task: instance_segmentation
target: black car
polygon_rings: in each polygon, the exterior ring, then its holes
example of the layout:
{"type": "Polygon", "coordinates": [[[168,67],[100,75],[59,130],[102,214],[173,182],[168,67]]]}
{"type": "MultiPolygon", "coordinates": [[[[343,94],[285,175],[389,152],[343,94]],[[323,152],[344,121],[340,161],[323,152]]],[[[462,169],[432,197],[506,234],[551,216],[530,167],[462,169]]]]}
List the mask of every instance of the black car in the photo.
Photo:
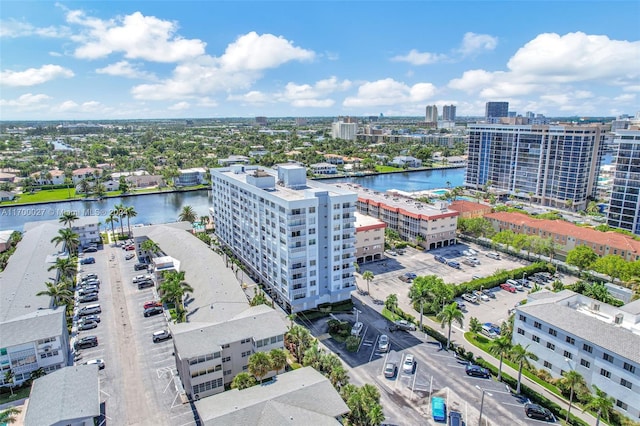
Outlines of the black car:
{"type": "Polygon", "coordinates": [[[85,264],[94,264],[95,262],[95,258],[93,257],[88,257],[80,260],[80,264],[84,265],[85,264]]]}
{"type": "Polygon", "coordinates": [[[98,345],[98,341],[97,336],[87,336],[81,338],[76,341],[74,345],[74,349],[81,349],[94,347],[98,345]]]}
{"type": "Polygon", "coordinates": [[[161,307],[151,307],[146,309],[145,309],[143,313],[144,317],[148,317],[160,314],[163,312],[163,308],[161,307]]]}
{"type": "Polygon", "coordinates": [[[490,377],[490,373],[488,369],[480,367],[481,366],[475,365],[466,365],[465,370],[466,374],[470,376],[479,377],[489,378],[490,377]]]}
{"type": "Polygon", "coordinates": [[[83,303],[94,302],[99,300],[98,293],[90,293],[79,297],[78,299],[78,303],[83,303]]]}
{"type": "Polygon", "coordinates": [[[434,255],[434,259],[439,262],[447,264],[447,259],[445,257],[438,255],[434,255]]]}
{"type": "Polygon", "coordinates": [[[143,263],[138,263],[134,265],[134,269],[135,271],[146,270],[148,269],[148,265],[143,263]]]}
{"type": "Polygon", "coordinates": [[[155,285],[153,281],[151,280],[146,280],[144,281],[138,282],[137,285],[138,289],[142,289],[152,287],[155,285]]]}
{"type": "Polygon", "coordinates": [[[551,411],[537,404],[527,403],[524,407],[525,413],[527,417],[540,420],[551,421],[555,419],[551,411]]]}
{"type": "Polygon", "coordinates": [[[89,330],[97,327],[98,325],[99,324],[95,321],[83,321],[78,324],[78,330],[89,330]]]}
{"type": "Polygon", "coordinates": [[[461,412],[460,413],[456,411],[450,411],[449,414],[449,423],[447,423],[451,426],[461,426],[463,425],[461,412]]]}
{"type": "Polygon", "coordinates": [[[97,247],[88,247],[83,250],[83,253],[93,253],[98,251],[97,247]]]}

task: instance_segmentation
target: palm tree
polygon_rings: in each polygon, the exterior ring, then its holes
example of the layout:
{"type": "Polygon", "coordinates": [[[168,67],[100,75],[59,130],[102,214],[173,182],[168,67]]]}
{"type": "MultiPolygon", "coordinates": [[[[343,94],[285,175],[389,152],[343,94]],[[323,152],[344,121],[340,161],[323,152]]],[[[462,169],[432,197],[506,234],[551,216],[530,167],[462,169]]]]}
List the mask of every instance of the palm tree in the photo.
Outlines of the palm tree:
{"type": "Polygon", "coordinates": [[[247,372],[242,372],[235,376],[231,384],[231,388],[234,389],[242,390],[256,385],[256,379],[247,372]]]}
{"type": "Polygon", "coordinates": [[[0,411],[0,424],[12,424],[16,422],[17,421],[16,417],[21,411],[21,409],[13,407],[11,407],[4,410],[0,411]]]}
{"type": "Polygon", "coordinates": [[[55,264],[49,267],[48,272],[54,269],[58,269],[60,276],[70,279],[74,276],[77,270],[77,258],[73,257],[67,257],[63,258],[59,256],[56,260],[55,264]]]}
{"type": "Polygon", "coordinates": [[[115,242],[115,236],[114,223],[120,222],[119,221],[114,212],[110,212],[109,216],[105,219],[105,224],[109,225],[110,223],[112,231],[112,235],[115,242]]]}
{"type": "Polygon", "coordinates": [[[90,182],[86,179],[82,179],[79,183],[80,188],[80,192],[82,192],[83,193],[85,198],[86,198],[90,195],[91,191],[91,186],[90,182]]]}
{"type": "Polygon", "coordinates": [[[436,318],[441,322],[441,327],[444,328],[446,323],[448,326],[447,351],[451,344],[451,336],[452,324],[455,320],[462,328],[463,324],[464,315],[460,309],[458,309],[456,302],[453,302],[448,305],[444,306],[441,312],[437,314],[436,318]]]}
{"type": "Polygon", "coordinates": [[[287,341],[295,345],[295,353],[297,362],[302,362],[303,356],[307,348],[309,348],[312,339],[309,330],[297,324],[296,324],[287,332],[286,337],[287,341]]]}
{"type": "Polygon", "coordinates": [[[272,368],[276,371],[276,374],[281,370],[285,369],[287,362],[287,357],[286,353],[283,349],[275,348],[270,351],[269,354],[270,359],[272,368]]]}
{"type": "Polygon", "coordinates": [[[499,381],[503,380],[501,376],[504,356],[508,354],[511,350],[512,346],[511,339],[506,336],[501,336],[490,342],[489,348],[489,352],[495,356],[499,356],[499,372],[497,380],[499,381]]]}
{"type": "Polygon", "coordinates": [[[386,299],[385,302],[385,308],[390,311],[394,313],[395,313],[398,306],[398,299],[396,294],[389,294],[386,299]]]}
{"type": "Polygon", "coordinates": [[[160,251],[160,249],[159,245],[152,240],[148,239],[141,244],[141,249],[153,255],[156,253],[160,251]]]}
{"type": "Polygon", "coordinates": [[[614,402],[613,398],[607,396],[607,394],[596,386],[597,385],[592,385],[595,392],[595,396],[592,395],[587,403],[584,407],[583,411],[588,409],[595,410],[597,414],[596,426],[599,426],[601,417],[602,417],[609,422],[609,414],[613,407],[614,402]]]}
{"type": "Polygon", "coordinates": [[[362,278],[367,282],[367,294],[370,294],[369,289],[370,280],[371,282],[374,278],[374,274],[371,271],[367,270],[362,274],[362,278]]]}
{"type": "Polygon", "coordinates": [[[160,287],[162,294],[162,300],[169,303],[173,302],[176,306],[177,322],[183,322],[185,311],[183,301],[184,296],[188,293],[194,292],[193,287],[184,281],[185,277],[185,271],[168,271],[163,273],[163,278],[164,280],[160,287]]]}
{"type": "Polygon", "coordinates": [[[59,218],[59,223],[63,224],[69,228],[70,230],[73,222],[79,219],[79,218],[75,212],[69,211],[65,211],[59,218]]]}
{"type": "Polygon", "coordinates": [[[47,289],[36,293],[37,296],[47,296],[53,298],[53,303],[55,307],[65,305],[73,301],[73,292],[66,288],[66,283],[55,284],[51,282],[45,282],[47,289]]]}
{"type": "Polygon", "coordinates": [[[322,361],[324,354],[324,350],[320,348],[317,342],[314,342],[314,344],[304,352],[304,355],[302,364],[305,366],[310,366],[319,371],[321,370],[322,361]]]}
{"type": "Polygon", "coordinates": [[[179,222],[180,221],[186,221],[192,223],[196,222],[198,217],[198,216],[195,212],[192,206],[188,205],[184,206],[181,212],[178,217],[179,222]]]}
{"type": "Polygon", "coordinates": [[[510,353],[511,358],[513,362],[518,364],[519,366],[517,385],[516,394],[520,394],[521,390],[521,382],[522,370],[525,365],[529,365],[529,360],[536,360],[537,356],[531,352],[527,350],[529,346],[524,347],[520,344],[516,344],[512,349],[510,353]]]}
{"type": "Polygon", "coordinates": [[[14,379],[15,375],[11,369],[10,369],[5,372],[4,377],[4,383],[9,385],[11,393],[12,397],[13,395],[13,391],[14,379]]]}
{"type": "MultiPolygon", "coordinates": [[[[118,216],[121,228],[121,235],[124,235],[123,222],[124,212],[126,207],[122,204],[119,204],[114,206],[113,214],[114,213],[118,216]]],[[[116,241],[118,240],[117,238],[116,241]]]]}
{"type": "Polygon", "coordinates": [[[248,368],[249,373],[256,377],[256,378],[260,383],[263,377],[270,371],[272,370],[271,360],[268,354],[264,352],[256,352],[249,357],[248,368]]]}
{"type": "Polygon", "coordinates": [[[563,373],[563,379],[561,379],[561,382],[570,389],[570,396],[569,405],[566,416],[565,422],[568,423],[574,395],[574,392],[577,387],[585,386],[585,382],[583,376],[578,372],[574,370],[571,370],[563,373]]]}
{"type": "Polygon", "coordinates": [[[128,232],[129,237],[131,237],[131,233],[130,220],[131,217],[135,217],[137,216],[137,212],[133,206],[129,206],[124,208],[124,214],[127,218],[128,232]]]}
{"type": "Polygon", "coordinates": [[[80,242],[78,234],[74,232],[69,228],[63,228],[58,231],[58,235],[51,240],[51,242],[55,242],[56,247],[62,242],[66,251],[70,254],[76,253],[80,242]]]}

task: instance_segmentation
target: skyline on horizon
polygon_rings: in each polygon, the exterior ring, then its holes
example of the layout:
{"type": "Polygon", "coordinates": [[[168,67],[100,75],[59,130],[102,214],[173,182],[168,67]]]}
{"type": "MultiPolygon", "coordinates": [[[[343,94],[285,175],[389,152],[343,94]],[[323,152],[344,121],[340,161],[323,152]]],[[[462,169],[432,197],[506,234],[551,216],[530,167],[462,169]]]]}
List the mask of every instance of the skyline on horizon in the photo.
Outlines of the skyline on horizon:
{"type": "Polygon", "coordinates": [[[3,121],[113,120],[174,118],[273,117],[389,116],[424,117],[426,105],[457,105],[457,116],[483,116],[486,101],[509,101],[510,110],[522,115],[529,111],[550,117],[635,115],[640,109],[640,30],[637,24],[640,1],[603,2],[557,2],[545,9],[546,3],[498,1],[468,2],[249,2],[26,2],[4,1],[0,34],[1,70],[0,115],[3,121]]]}

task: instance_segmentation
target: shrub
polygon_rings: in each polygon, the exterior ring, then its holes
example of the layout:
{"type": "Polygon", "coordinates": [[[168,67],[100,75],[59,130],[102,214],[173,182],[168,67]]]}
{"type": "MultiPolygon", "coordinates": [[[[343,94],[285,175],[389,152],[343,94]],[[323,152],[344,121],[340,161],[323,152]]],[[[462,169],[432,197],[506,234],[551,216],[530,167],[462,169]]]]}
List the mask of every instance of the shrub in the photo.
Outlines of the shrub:
{"type": "Polygon", "coordinates": [[[360,342],[360,338],[355,336],[349,336],[346,340],[346,347],[347,351],[352,352],[356,352],[358,349],[360,342]]]}

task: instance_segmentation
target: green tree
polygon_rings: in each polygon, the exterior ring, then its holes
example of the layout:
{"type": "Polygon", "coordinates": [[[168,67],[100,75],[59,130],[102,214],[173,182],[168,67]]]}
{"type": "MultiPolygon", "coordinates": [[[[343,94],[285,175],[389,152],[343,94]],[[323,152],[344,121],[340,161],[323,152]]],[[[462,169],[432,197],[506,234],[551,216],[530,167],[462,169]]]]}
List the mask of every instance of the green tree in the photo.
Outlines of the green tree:
{"type": "Polygon", "coordinates": [[[452,323],[455,322],[459,324],[461,328],[463,325],[464,314],[462,312],[458,307],[456,302],[453,302],[443,307],[442,311],[438,313],[436,317],[438,321],[440,321],[442,329],[446,325],[448,326],[447,351],[451,345],[451,337],[452,323]]]}
{"type": "Polygon", "coordinates": [[[610,294],[609,290],[605,284],[600,282],[596,282],[586,286],[585,290],[583,294],[587,296],[602,302],[605,303],[611,303],[615,298],[610,294]]]}
{"type": "Polygon", "coordinates": [[[499,357],[499,371],[497,380],[501,382],[502,378],[501,374],[502,370],[504,356],[509,354],[512,348],[511,339],[507,336],[501,336],[497,338],[492,340],[489,345],[489,352],[493,355],[499,357]]]}
{"type": "Polygon", "coordinates": [[[370,294],[370,286],[369,288],[370,283],[374,278],[374,273],[368,270],[362,274],[362,278],[367,282],[367,294],[370,294]]]}
{"type": "Polygon", "coordinates": [[[65,283],[60,283],[56,284],[51,282],[45,282],[46,289],[36,293],[36,296],[47,296],[53,299],[53,304],[55,307],[65,305],[71,303],[73,300],[73,293],[71,290],[67,289],[65,283]]]}
{"type": "Polygon", "coordinates": [[[71,230],[72,226],[73,222],[79,219],[79,218],[75,212],[69,211],[65,211],[59,219],[59,223],[60,223],[66,226],[71,230]]]}
{"type": "Polygon", "coordinates": [[[514,232],[510,230],[504,230],[499,232],[492,237],[492,242],[499,244],[504,244],[507,250],[508,251],[512,244],[515,236],[514,232]]]}
{"type": "Polygon", "coordinates": [[[256,379],[250,374],[246,372],[241,372],[235,376],[231,383],[231,388],[234,389],[242,390],[256,385],[257,383],[256,379]]]}
{"type": "Polygon", "coordinates": [[[570,399],[565,421],[568,425],[570,412],[571,411],[574,393],[577,388],[585,387],[586,384],[582,375],[578,371],[572,370],[563,372],[563,377],[560,382],[565,386],[569,388],[570,394],[570,399]]]}
{"type": "Polygon", "coordinates": [[[50,271],[56,269],[59,271],[60,276],[68,279],[72,280],[77,271],[77,258],[69,256],[70,257],[57,257],[55,263],[47,269],[50,271]]]}
{"type": "Polygon", "coordinates": [[[13,396],[13,392],[14,380],[15,377],[13,371],[9,368],[4,374],[4,383],[8,384],[10,388],[11,395],[13,396]]]}
{"type": "Polygon", "coordinates": [[[533,353],[528,351],[529,344],[525,348],[521,344],[517,344],[512,348],[510,352],[510,356],[513,362],[519,365],[517,385],[516,394],[520,394],[521,390],[521,384],[522,370],[525,365],[529,367],[529,360],[536,360],[537,356],[533,353]]]}
{"type": "Polygon", "coordinates": [[[0,424],[14,424],[17,420],[17,415],[21,412],[21,408],[11,407],[0,411],[0,424]]]}
{"type": "Polygon", "coordinates": [[[114,223],[120,222],[119,221],[119,220],[114,213],[115,212],[111,212],[107,218],[105,220],[105,224],[110,225],[111,225],[112,232],[112,236],[115,241],[116,237],[116,236],[114,228],[114,223]]]}
{"type": "Polygon", "coordinates": [[[305,366],[310,366],[319,371],[321,371],[322,366],[322,362],[324,354],[324,350],[319,347],[318,342],[314,342],[312,346],[308,348],[305,352],[301,363],[305,366]]]}
{"type": "Polygon", "coordinates": [[[188,205],[187,205],[182,208],[182,209],[178,217],[179,222],[180,221],[186,221],[192,223],[196,222],[198,217],[198,216],[195,212],[192,206],[188,205]]]}
{"type": "Polygon", "coordinates": [[[264,292],[260,290],[256,287],[254,287],[254,295],[250,302],[250,306],[257,306],[263,304],[267,305],[268,301],[266,296],[264,292]]]}
{"type": "Polygon", "coordinates": [[[284,370],[287,365],[287,357],[286,353],[283,349],[273,348],[269,353],[272,368],[278,373],[280,370],[284,370]]]}
{"type": "Polygon", "coordinates": [[[126,194],[128,193],[130,189],[129,185],[126,180],[125,176],[120,176],[118,190],[121,191],[122,194],[126,194]]]}
{"type": "Polygon", "coordinates": [[[183,322],[186,318],[184,316],[186,312],[184,308],[183,299],[186,294],[194,292],[194,288],[185,281],[185,271],[165,271],[163,274],[163,281],[160,287],[163,302],[172,303],[176,306],[177,322],[183,322]]]}
{"type": "Polygon", "coordinates": [[[285,335],[286,340],[292,345],[293,352],[298,362],[302,362],[305,351],[310,347],[312,340],[311,333],[310,335],[309,330],[302,326],[295,323],[285,335]]]}
{"type": "Polygon", "coordinates": [[[394,313],[395,313],[398,306],[398,299],[396,294],[389,294],[386,299],[385,302],[385,308],[390,311],[394,313]]]}
{"type": "Polygon", "coordinates": [[[425,306],[428,312],[436,313],[440,311],[442,306],[453,298],[454,290],[452,285],[445,284],[441,277],[434,275],[420,276],[414,280],[409,292],[409,297],[414,305],[420,305],[421,316],[420,321],[420,325],[422,328],[422,319],[425,306]]]}
{"type": "Polygon", "coordinates": [[[147,252],[153,256],[154,255],[160,251],[160,248],[158,244],[152,240],[148,239],[141,244],[141,249],[147,252]]]}
{"type": "Polygon", "coordinates": [[[121,228],[121,234],[119,235],[123,236],[124,234],[123,222],[124,212],[126,208],[123,204],[118,204],[114,206],[113,211],[113,212],[118,216],[121,228]]]}
{"type": "Polygon", "coordinates": [[[97,183],[94,188],[94,192],[95,196],[101,199],[105,196],[107,191],[105,185],[101,183],[97,183]]]}
{"type": "Polygon", "coordinates": [[[610,413],[613,408],[614,400],[610,397],[603,391],[596,386],[597,385],[592,385],[596,395],[591,395],[588,402],[585,405],[583,411],[588,410],[592,410],[596,411],[597,416],[596,421],[596,426],[599,426],[601,417],[602,418],[609,422],[610,413]]]}
{"type": "Polygon", "coordinates": [[[588,269],[595,263],[598,258],[598,256],[591,247],[584,245],[580,245],[567,252],[566,263],[577,267],[581,276],[583,271],[588,269]]]}
{"type": "Polygon", "coordinates": [[[475,317],[471,317],[469,321],[469,330],[474,333],[480,333],[482,330],[482,323],[475,317]]]}
{"type": "Polygon", "coordinates": [[[128,233],[129,237],[131,237],[132,233],[131,233],[130,218],[135,217],[137,216],[137,212],[133,206],[126,206],[128,207],[124,207],[124,212],[123,210],[124,215],[127,219],[128,233]]]}
{"type": "Polygon", "coordinates": [[[57,246],[61,243],[63,243],[64,248],[70,255],[77,253],[77,250],[80,243],[79,235],[71,230],[70,228],[64,228],[58,230],[58,235],[52,238],[51,242],[57,246]]]}
{"type": "Polygon", "coordinates": [[[378,426],[384,421],[384,417],[380,403],[380,394],[378,390],[374,385],[366,384],[360,388],[351,384],[346,384],[341,391],[341,396],[351,411],[344,416],[348,420],[348,424],[356,426],[378,426]]]}
{"type": "Polygon", "coordinates": [[[606,275],[610,277],[612,283],[617,279],[624,275],[627,267],[627,263],[622,257],[615,255],[608,255],[598,258],[593,265],[593,270],[606,275]]]}
{"type": "Polygon", "coordinates": [[[248,369],[249,373],[256,377],[257,381],[261,382],[264,376],[266,376],[272,369],[271,360],[268,353],[262,352],[256,352],[249,357],[248,365],[248,369]]]}
{"type": "Polygon", "coordinates": [[[91,189],[92,187],[90,182],[86,179],[82,179],[78,184],[79,188],[79,192],[83,193],[83,195],[86,199],[91,193],[91,189]]]}

